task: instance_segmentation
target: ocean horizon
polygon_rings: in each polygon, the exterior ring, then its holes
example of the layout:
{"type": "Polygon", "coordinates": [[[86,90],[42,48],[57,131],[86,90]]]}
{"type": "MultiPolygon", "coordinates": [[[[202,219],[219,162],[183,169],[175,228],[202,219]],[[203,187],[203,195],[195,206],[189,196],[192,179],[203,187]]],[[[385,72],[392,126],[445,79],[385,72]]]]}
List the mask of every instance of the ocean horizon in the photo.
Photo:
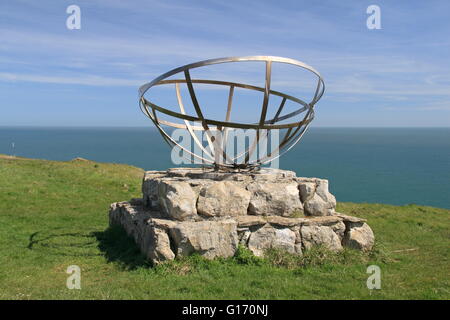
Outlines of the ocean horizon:
{"type": "MultiPolygon", "coordinates": [[[[330,183],[330,190],[340,202],[360,202],[400,205],[412,204],[425,205],[450,209],[450,127],[433,128],[419,127],[312,127],[306,133],[301,141],[291,150],[280,158],[280,168],[295,171],[297,176],[326,178],[330,183]]],[[[149,127],[54,127],[0,126],[0,153],[30,158],[65,161],[80,157],[99,162],[120,163],[132,165],[148,170],[162,170],[176,166],[171,162],[169,146],[165,143],[155,128],[149,127]]]]}

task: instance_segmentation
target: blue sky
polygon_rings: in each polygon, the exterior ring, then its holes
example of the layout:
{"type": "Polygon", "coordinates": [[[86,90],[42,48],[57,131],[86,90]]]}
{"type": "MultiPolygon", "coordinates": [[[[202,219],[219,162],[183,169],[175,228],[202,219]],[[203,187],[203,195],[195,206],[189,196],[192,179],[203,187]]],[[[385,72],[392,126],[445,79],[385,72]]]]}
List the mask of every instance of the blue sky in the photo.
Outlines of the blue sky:
{"type": "MultiPolygon", "coordinates": [[[[69,126],[151,126],[150,121],[139,111],[137,90],[140,85],[175,67],[200,60],[225,56],[272,55],[293,58],[311,65],[324,76],[326,87],[325,95],[316,106],[315,126],[450,126],[450,23],[449,19],[450,1],[375,0],[333,1],[274,1],[158,0],[136,1],[106,0],[16,0],[0,2],[0,125],[69,126]],[[76,3],[81,9],[81,30],[66,29],[66,7],[76,3]],[[366,27],[367,7],[372,4],[380,6],[382,30],[370,30],[366,27]]],[[[295,88],[295,72],[279,72],[279,85],[289,91],[295,88]]],[[[256,80],[258,72],[244,73],[240,77],[256,80]]],[[[206,94],[205,103],[213,103],[215,99],[211,92],[206,94]]],[[[224,69],[214,71],[220,76],[224,69]]]]}

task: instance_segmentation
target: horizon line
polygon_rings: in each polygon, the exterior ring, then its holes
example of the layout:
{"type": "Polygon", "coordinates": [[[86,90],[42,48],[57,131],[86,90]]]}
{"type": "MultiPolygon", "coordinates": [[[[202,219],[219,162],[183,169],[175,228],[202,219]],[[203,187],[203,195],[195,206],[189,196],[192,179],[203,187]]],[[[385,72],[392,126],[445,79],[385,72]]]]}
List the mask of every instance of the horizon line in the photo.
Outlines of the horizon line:
{"type": "MultiPolygon", "coordinates": [[[[99,128],[131,128],[141,128],[158,129],[152,126],[140,125],[104,125],[0,125],[0,128],[56,128],[60,129],[65,128],[84,128],[88,129],[99,128]]],[[[417,128],[430,129],[437,128],[435,129],[444,128],[450,129],[450,126],[407,126],[403,125],[393,126],[374,125],[368,126],[355,126],[351,125],[347,126],[330,126],[323,125],[319,126],[312,126],[308,129],[315,128],[369,128],[417,128]]]]}

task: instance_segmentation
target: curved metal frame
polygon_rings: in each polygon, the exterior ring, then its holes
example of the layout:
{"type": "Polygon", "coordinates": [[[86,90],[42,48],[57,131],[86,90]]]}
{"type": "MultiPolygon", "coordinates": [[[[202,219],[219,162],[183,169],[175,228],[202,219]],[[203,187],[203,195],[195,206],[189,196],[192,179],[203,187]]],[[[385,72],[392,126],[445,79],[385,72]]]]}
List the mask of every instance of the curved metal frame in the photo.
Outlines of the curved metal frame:
{"type": "Polygon", "coordinates": [[[140,107],[143,113],[152,120],[167,143],[172,146],[177,146],[189,154],[205,163],[212,165],[218,169],[232,168],[251,169],[276,159],[291,149],[301,138],[309,126],[314,117],[314,107],[324,93],[324,81],[320,74],[313,68],[297,60],[287,58],[270,56],[250,56],[246,57],[232,57],[213,59],[198,62],[179,67],[159,76],[152,81],[143,85],[139,89],[140,107]],[[241,83],[213,80],[191,79],[189,70],[209,65],[234,62],[243,62],[245,61],[262,61],[266,63],[265,82],[264,88],[241,83]],[[270,89],[272,65],[273,62],[284,63],[294,65],[312,72],[319,78],[313,99],[308,103],[298,98],[270,89]],[[193,84],[225,85],[230,87],[225,121],[210,119],[204,117],[196,96],[193,84]],[[264,97],[259,122],[254,124],[230,122],[234,89],[240,88],[264,92],[264,97]],[[241,154],[231,159],[222,146],[226,145],[227,136],[229,128],[248,129],[256,129],[256,137],[248,150],[241,154]],[[145,99],[144,95],[151,87],[166,84],[175,84],[175,88],[180,112],[175,112],[157,105],[145,99]],[[253,162],[250,160],[255,148],[262,139],[266,139],[271,129],[287,129],[287,130],[277,149],[263,158],[253,162]],[[204,157],[186,149],[178,143],[163,129],[161,125],[188,130],[195,142],[208,158],[204,157]],[[180,83],[186,83],[197,116],[186,115],[180,92],[180,83]],[[270,95],[282,97],[281,103],[272,119],[266,120],[270,95]],[[287,99],[300,105],[299,109],[284,115],[280,116],[287,99]],[[205,131],[208,144],[211,153],[207,151],[197,137],[194,131],[205,131]],[[184,124],[158,119],[157,112],[162,113],[183,120],[184,124]],[[276,123],[293,117],[305,112],[305,115],[301,121],[283,124],[276,123]],[[223,141],[215,141],[212,131],[222,131],[223,141]],[[185,79],[165,80],[178,73],[183,73],[185,79]],[[243,163],[237,164],[235,160],[245,156],[243,163]],[[191,125],[190,121],[199,122],[201,126],[191,125]]]}

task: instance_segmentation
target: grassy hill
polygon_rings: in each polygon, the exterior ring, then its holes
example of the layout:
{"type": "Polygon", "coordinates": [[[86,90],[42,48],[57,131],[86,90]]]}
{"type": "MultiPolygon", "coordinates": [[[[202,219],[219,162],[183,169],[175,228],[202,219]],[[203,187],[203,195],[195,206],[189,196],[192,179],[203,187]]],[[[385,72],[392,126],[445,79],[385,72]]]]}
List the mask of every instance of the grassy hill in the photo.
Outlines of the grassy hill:
{"type": "Polygon", "coordinates": [[[108,208],[110,203],[140,196],[140,187],[143,170],[132,166],[91,162],[82,160],[62,162],[14,158],[0,155],[0,299],[361,299],[450,299],[449,269],[450,233],[450,210],[413,205],[397,206],[370,204],[338,203],[338,210],[343,213],[367,218],[376,236],[376,248],[370,255],[347,249],[337,255],[319,248],[300,258],[274,251],[265,259],[254,258],[243,249],[233,258],[207,261],[199,257],[185,258],[154,268],[148,265],[130,239],[118,228],[108,229],[108,208]],[[71,265],[79,265],[82,271],[81,290],[66,289],[66,268],[71,265]],[[367,290],[367,266],[377,264],[382,270],[380,290],[367,290]]]}

